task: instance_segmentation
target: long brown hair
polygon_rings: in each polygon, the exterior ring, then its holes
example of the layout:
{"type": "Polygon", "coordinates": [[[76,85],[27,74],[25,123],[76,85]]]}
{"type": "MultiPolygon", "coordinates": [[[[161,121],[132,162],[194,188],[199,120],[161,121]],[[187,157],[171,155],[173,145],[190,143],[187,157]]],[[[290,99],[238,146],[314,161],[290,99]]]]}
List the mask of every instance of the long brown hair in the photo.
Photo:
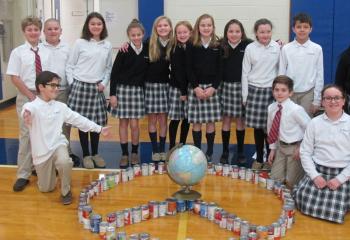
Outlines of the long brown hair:
{"type": "Polygon", "coordinates": [[[201,38],[200,34],[199,29],[200,22],[204,19],[211,19],[213,26],[213,31],[211,36],[211,40],[209,44],[210,47],[217,47],[218,45],[218,39],[219,39],[215,33],[215,26],[214,19],[211,15],[207,14],[203,14],[197,18],[194,28],[193,37],[193,45],[198,47],[201,46],[201,38]]]}

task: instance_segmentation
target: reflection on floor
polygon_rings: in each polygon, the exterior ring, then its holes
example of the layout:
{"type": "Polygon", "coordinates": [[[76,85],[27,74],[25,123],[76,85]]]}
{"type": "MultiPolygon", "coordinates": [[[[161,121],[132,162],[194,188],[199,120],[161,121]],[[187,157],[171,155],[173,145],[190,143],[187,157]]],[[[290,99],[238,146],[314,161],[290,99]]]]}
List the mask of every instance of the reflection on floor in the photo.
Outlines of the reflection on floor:
{"type": "MultiPolygon", "coordinates": [[[[18,139],[8,139],[0,138],[0,165],[17,165],[18,139]]],[[[100,154],[106,161],[107,168],[119,168],[119,161],[121,154],[121,150],[119,142],[100,142],[99,149],[100,154]]],[[[139,151],[142,163],[151,161],[151,154],[152,150],[150,142],[141,142],[139,151]]],[[[245,152],[247,160],[246,166],[250,167],[252,159],[251,158],[255,150],[254,145],[245,145],[245,152]]],[[[218,162],[220,158],[222,149],[222,144],[215,144],[214,146],[213,163],[218,162]]],[[[72,141],[71,145],[73,153],[81,157],[82,155],[80,144],[78,141],[72,141]]],[[[230,160],[232,157],[232,153],[236,153],[236,145],[230,145],[230,160]]],[[[203,151],[207,150],[206,149],[206,144],[202,144],[203,151]]]]}

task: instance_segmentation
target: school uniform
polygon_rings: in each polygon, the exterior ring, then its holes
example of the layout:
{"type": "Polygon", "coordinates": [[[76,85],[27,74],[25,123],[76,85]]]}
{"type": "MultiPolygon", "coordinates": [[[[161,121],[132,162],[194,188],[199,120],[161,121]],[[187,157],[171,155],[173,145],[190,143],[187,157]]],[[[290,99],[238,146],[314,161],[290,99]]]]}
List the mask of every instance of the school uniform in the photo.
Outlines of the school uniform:
{"type": "Polygon", "coordinates": [[[120,118],[128,118],[139,119],[145,116],[144,93],[144,84],[145,76],[148,66],[148,50],[142,45],[140,49],[137,49],[131,42],[127,52],[119,51],[113,65],[111,75],[110,92],[110,96],[116,96],[118,104],[116,108],[111,108],[111,115],[120,118]]]}
{"type": "Polygon", "coordinates": [[[186,49],[186,45],[178,44],[172,52],[170,58],[171,65],[171,69],[169,85],[170,85],[169,90],[169,109],[168,118],[172,120],[181,120],[187,118],[187,107],[188,109],[187,101],[182,101],[179,96],[187,96],[187,92],[188,84],[186,73],[186,58],[185,53],[186,49]]]}
{"type": "MultiPolygon", "coordinates": [[[[310,118],[305,111],[300,105],[296,104],[289,98],[279,104],[282,106],[279,130],[278,135],[278,141],[275,143],[270,143],[269,147],[276,150],[275,157],[271,170],[270,177],[276,180],[285,181],[291,186],[293,186],[305,175],[300,160],[293,159],[294,153],[298,148],[300,143],[303,138],[305,130],[310,118]]],[[[275,115],[279,109],[277,101],[268,106],[268,118],[267,125],[268,133],[270,132],[275,115]]]]}
{"type": "Polygon", "coordinates": [[[350,150],[349,146],[350,138],[350,116],[345,113],[336,121],[330,120],[325,113],[312,119],[307,128],[300,148],[301,162],[306,174],[294,189],[293,194],[297,208],[304,214],[334,222],[343,223],[345,215],[350,207],[350,150]],[[337,190],[330,190],[327,186],[319,190],[316,186],[313,181],[317,176],[321,176],[327,181],[335,177],[342,184],[337,190]]]}
{"type": "Polygon", "coordinates": [[[242,86],[241,82],[242,78],[242,63],[244,55],[245,49],[250,42],[253,42],[249,39],[241,41],[235,45],[229,44],[228,49],[228,57],[222,56],[222,73],[223,75],[219,93],[222,110],[222,115],[236,118],[244,118],[245,114],[244,108],[242,104],[242,86]]]}
{"type": "MultiPolygon", "coordinates": [[[[168,113],[168,100],[169,80],[169,76],[170,72],[169,65],[170,63],[168,59],[166,59],[166,45],[170,43],[166,42],[161,43],[158,39],[158,46],[161,52],[160,59],[154,62],[149,62],[148,70],[146,74],[145,91],[145,106],[147,114],[158,113],[168,113]]],[[[149,48],[149,43],[148,40],[145,44],[145,48],[149,48]]]]}
{"type": "Polygon", "coordinates": [[[73,125],[84,131],[91,131],[100,132],[102,127],[73,111],[68,108],[66,104],[53,100],[47,102],[38,97],[34,101],[26,103],[23,107],[21,114],[22,118],[25,110],[30,111],[32,120],[31,127],[29,128],[33,161],[38,177],[38,186],[40,191],[45,192],[54,190],[56,183],[56,167],[61,180],[61,191],[63,197],[70,191],[71,173],[73,163],[68,154],[68,150],[67,148],[68,142],[66,138],[62,133],[61,128],[64,123],[68,123],[73,125]]]}
{"type": "Polygon", "coordinates": [[[221,80],[221,71],[220,67],[221,57],[219,46],[211,47],[208,45],[195,46],[189,45],[186,50],[187,68],[187,72],[190,85],[190,90],[188,96],[188,121],[191,123],[207,123],[216,122],[221,120],[221,110],[219,97],[216,91],[214,93],[209,99],[201,100],[196,97],[194,90],[197,87],[205,88],[212,87],[218,90],[221,80]]]}
{"type": "Polygon", "coordinates": [[[302,105],[309,114],[311,105],[320,106],[321,102],[321,92],[323,88],[324,82],[323,57],[322,48],[321,46],[313,42],[310,39],[302,45],[295,40],[283,46],[279,61],[279,75],[286,75],[292,79],[294,83],[294,94],[291,99],[298,104],[302,105]]]}
{"type": "Polygon", "coordinates": [[[280,51],[280,46],[275,41],[271,41],[266,47],[257,41],[255,41],[246,47],[242,67],[242,98],[246,108],[246,125],[253,128],[266,130],[267,116],[267,106],[273,102],[272,91],[272,83],[278,72],[278,63],[280,51]]]}
{"type": "MultiPolygon", "coordinates": [[[[18,76],[25,85],[32,93],[36,94],[35,81],[36,77],[35,58],[35,53],[31,50],[32,46],[27,42],[23,43],[25,44],[19,46],[12,51],[10,57],[6,74],[9,75],[18,76]]],[[[25,125],[21,116],[21,112],[24,104],[30,101],[25,95],[18,91],[16,99],[16,109],[19,120],[19,127],[20,131],[19,140],[19,147],[17,161],[18,168],[17,171],[17,178],[29,179],[32,171],[32,159],[30,147],[29,133],[28,129],[25,125]]],[[[49,70],[49,66],[50,52],[39,43],[38,47],[38,53],[40,57],[41,63],[42,71],[49,70]]]]}
{"type": "Polygon", "coordinates": [[[98,42],[93,39],[89,41],[82,39],[77,39],[68,60],[66,71],[68,83],[71,85],[71,91],[68,100],[68,106],[73,110],[102,126],[107,125],[107,113],[106,100],[103,92],[99,92],[97,86],[99,82],[106,87],[110,79],[110,75],[112,67],[112,47],[110,42],[106,40],[102,40],[98,42]]]}
{"type": "MultiPolygon", "coordinates": [[[[46,40],[42,40],[42,44],[45,48],[49,50],[51,55],[50,60],[49,67],[49,71],[53,72],[59,75],[61,79],[59,92],[55,100],[65,103],[67,103],[69,91],[69,85],[66,76],[66,66],[69,56],[71,49],[69,45],[61,40],[59,42],[56,46],[50,45],[46,40]]],[[[62,126],[63,133],[66,137],[69,142],[70,140],[70,126],[65,124],[62,126]]],[[[69,144],[68,149],[70,154],[72,154],[71,148],[69,144]]]]}

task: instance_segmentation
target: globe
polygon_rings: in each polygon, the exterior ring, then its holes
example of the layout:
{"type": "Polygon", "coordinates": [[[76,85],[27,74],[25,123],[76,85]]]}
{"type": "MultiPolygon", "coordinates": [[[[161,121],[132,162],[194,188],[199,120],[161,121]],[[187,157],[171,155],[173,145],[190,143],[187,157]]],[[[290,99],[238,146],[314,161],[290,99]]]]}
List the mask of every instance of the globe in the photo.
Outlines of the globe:
{"type": "MultiPolygon", "coordinates": [[[[207,168],[207,159],[204,153],[198,148],[194,146],[190,145],[185,145],[181,146],[177,146],[170,154],[168,158],[168,162],[167,167],[169,177],[176,183],[187,188],[181,192],[188,195],[190,193],[189,186],[192,186],[198,183],[205,175],[207,168]]],[[[182,197],[182,199],[190,199],[187,197],[182,197]]]]}

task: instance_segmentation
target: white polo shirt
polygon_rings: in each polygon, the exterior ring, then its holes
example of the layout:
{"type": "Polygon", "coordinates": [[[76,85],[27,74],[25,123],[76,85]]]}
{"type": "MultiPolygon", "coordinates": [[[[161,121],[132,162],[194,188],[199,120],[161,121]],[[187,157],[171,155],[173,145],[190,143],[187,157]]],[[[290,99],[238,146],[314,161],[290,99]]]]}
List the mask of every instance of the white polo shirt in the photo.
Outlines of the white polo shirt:
{"type": "Polygon", "coordinates": [[[338,120],[332,122],[325,113],[312,119],[308,125],[300,149],[300,154],[302,166],[307,174],[312,179],[320,175],[316,168],[315,163],[326,167],[335,168],[344,168],[342,172],[338,175],[336,177],[342,184],[350,178],[350,116],[344,112],[338,120]]]}
{"type": "Polygon", "coordinates": [[[61,84],[61,90],[65,89],[68,85],[68,83],[66,77],[66,65],[69,57],[70,51],[71,50],[68,44],[64,42],[60,41],[58,45],[54,46],[49,44],[49,43],[44,40],[42,43],[43,46],[50,51],[51,54],[49,66],[49,70],[59,75],[61,79],[60,86],[61,84]]]}
{"type": "Polygon", "coordinates": [[[295,40],[282,47],[279,63],[279,75],[286,75],[291,78],[294,82],[294,92],[299,93],[306,92],[313,88],[314,88],[314,98],[313,105],[319,106],[321,102],[321,93],[324,83],[324,77],[323,54],[321,46],[309,40],[302,45],[295,40]]]}
{"type": "MultiPolygon", "coordinates": [[[[23,81],[27,88],[31,90],[35,90],[35,81],[36,77],[35,62],[35,55],[33,51],[31,51],[32,46],[26,41],[25,43],[12,50],[9,61],[8,66],[6,73],[8,75],[12,75],[17,76],[23,81]]],[[[42,67],[42,71],[49,70],[50,58],[50,51],[41,44],[38,45],[39,50],[38,53],[40,57],[42,67]]]]}
{"type": "Polygon", "coordinates": [[[246,47],[242,65],[242,94],[243,102],[247,102],[248,90],[248,85],[250,85],[263,88],[272,87],[272,83],[278,72],[278,63],[280,52],[280,47],[278,43],[274,41],[270,41],[270,42],[266,47],[257,41],[255,41],[246,47]]]}
{"type": "Polygon", "coordinates": [[[73,83],[73,78],[83,82],[92,83],[98,83],[100,80],[105,87],[109,83],[112,66],[112,47],[110,41],[104,40],[98,42],[93,39],[89,41],[82,39],[77,39],[68,60],[66,71],[68,81],[70,85],[73,83]]]}

